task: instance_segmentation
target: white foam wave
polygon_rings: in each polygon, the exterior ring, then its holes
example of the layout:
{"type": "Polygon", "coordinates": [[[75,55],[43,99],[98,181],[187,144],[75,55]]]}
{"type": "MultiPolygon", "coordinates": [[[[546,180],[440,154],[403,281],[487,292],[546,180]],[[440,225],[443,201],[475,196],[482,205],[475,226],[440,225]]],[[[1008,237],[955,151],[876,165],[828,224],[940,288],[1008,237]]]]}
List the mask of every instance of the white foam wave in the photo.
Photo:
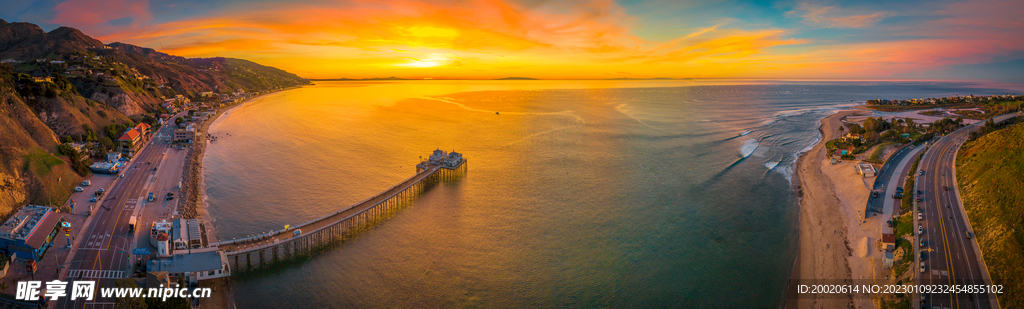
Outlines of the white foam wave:
{"type": "Polygon", "coordinates": [[[744,136],[749,134],[753,132],[752,131],[748,131],[750,130],[742,132],[739,136],[744,136]]]}
{"type": "Polygon", "coordinates": [[[746,141],[743,144],[740,149],[740,154],[745,158],[750,156],[760,146],[758,142],[754,139],[750,139],[746,141]]]}
{"type": "Polygon", "coordinates": [[[768,170],[772,170],[781,162],[777,161],[770,161],[766,163],[765,162],[765,166],[768,170]]]}

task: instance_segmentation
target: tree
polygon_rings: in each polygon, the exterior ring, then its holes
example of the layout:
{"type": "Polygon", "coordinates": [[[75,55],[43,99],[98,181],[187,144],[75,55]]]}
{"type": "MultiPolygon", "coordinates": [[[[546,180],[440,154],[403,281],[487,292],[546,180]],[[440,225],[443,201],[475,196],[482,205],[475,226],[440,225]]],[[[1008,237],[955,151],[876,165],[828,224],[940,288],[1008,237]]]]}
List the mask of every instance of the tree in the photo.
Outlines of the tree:
{"type": "MultiPolygon", "coordinates": [[[[115,307],[121,309],[121,308],[128,309],[148,309],[147,303],[145,302],[146,298],[126,297],[120,297],[115,299],[115,307]]],[[[121,288],[140,288],[133,278],[124,278],[122,279],[118,279],[115,281],[116,287],[121,288]]]]}
{"type": "Polygon", "coordinates": [[[880,138],[880,134],[878,132],[874,131],[870,131],[866,133],[865,133],[864,137],[866,141],[871,142],[873,142],[879,139],[880,138]]]}
{"type": "Polygon", "coordinates": [[[185,120],[181,117],[177,117],[176,119],[175,117],[175,122],[176,126],[180,126],[184,121],[185,120]]]}
{"type": "Polygon", "coordinates": [[[850,133],[855,134],[862,134],[864,133],[864,129],[858,124],[852,123],[850,124],[849,125],[850,129],[850,133]]]}

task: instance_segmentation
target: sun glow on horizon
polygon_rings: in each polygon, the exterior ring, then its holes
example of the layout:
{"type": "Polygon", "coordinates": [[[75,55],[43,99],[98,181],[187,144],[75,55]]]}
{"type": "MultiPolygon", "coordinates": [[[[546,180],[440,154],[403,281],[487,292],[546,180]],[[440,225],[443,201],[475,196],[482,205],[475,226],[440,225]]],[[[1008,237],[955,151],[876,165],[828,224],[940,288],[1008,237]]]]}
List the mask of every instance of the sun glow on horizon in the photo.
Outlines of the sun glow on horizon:
{"type": "Polygon", "coordinates": [[[933,78],[931,73],[961,66],[1013,61],[1024,53],[1023,27],[1014,14],[1024,10],[1024,2],[1008,0],[969,0],[965,2],[892,5],[822,4],[808,0],[774,6],[754,14],[730,7],[710,6],[708,10],[690,10],[686,1],[671,5],[641,2],[618,3],[612,0],[587,0],[537,3],[514,0],[418,0],[297,3],[269,0],[259,6],[227,0],[209,11],[165,16],[168,7],[150,7],[149,0],[70,0],[51,7],[53,18],[44,22],[76,27],[106,43],[125,42],[185,57],[237,57],[272,66],[309,78],[360,78],[390,76],[482,79],[520,76],[544,79],[669,78],[834,78],[846,79],[933,78]],[[911,10],[923,17],[907,22],[905,11],[911,10]],[[131,21],[123,25],[110,22],[129,17],[131,21]]]}

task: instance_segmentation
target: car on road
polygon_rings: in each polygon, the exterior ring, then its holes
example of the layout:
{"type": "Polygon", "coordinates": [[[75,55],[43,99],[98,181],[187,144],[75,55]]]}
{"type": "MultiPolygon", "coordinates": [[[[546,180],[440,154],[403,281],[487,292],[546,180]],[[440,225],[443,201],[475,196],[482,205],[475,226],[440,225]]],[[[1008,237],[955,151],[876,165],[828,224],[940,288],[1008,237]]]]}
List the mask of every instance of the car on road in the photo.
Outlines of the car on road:
{"type": "Polygon", "coordinates": [[[924,170],[920,170],[919,173],[920,175],[924,175],[925,174],[924,170]]]}
{"type": "Polygon", "coordinates": [[[970,231],[966,231],[965,233],[968,239],[970,239],[974,236],[973,235],[970,231]]]}
{"type": "Polygon", "coordinates": [[[85,190],[81,187],[75,187],[74,191],[77,192],[82,192],[85,190]]]}
{"type": "Polygon", "coordinates": [[[904,191],[905,190],[901,187],[897,187],[896,190],[897,193],[903,193],[904,191]]]}
{"type": "Polygon", "coordinates": [[[902,198],[902,194],[901,193],[897,193],[893,195],[893,198],[896,199],[900,199],[902,198]]]}
{"type": "Polygon", "coordinates": [[[872,191],[872,196],[873,198],[877,198],[879,195],[877,191],[873,192],[872,191]]]}
{"type": "Polygon", "coordinates": [[[97,197],[94,197],[89,200],[91,202],[96,202],[98,200],[97,197]]]}
{"type": "Polygon", "coordinates": [[[151,202],[155,200],[155,194],[151,192],[148,195],[148,201],[151,202]]]}
{"type": "Polygon", "coordinates": [[[925,271],[925,266],[924,262],[920,262],[920,269],[921,273],[924,273],[925,271]]]}
{"type": "Polygon", "coordinates": [[[89,186],[91,185],[91,181],[90,180],[86,180],[81,183],[81,186],[89,186]]]}
{"type": "Polygon", "coordinates": [[[943,186],[943,188],[946,192],[947,191],[949,190],[948,186],[943,186]]]}
{"type": "Polygon", "coordinates": [[[921,190],[917,190],[917,194],[919,195],[923,195],[925,193],[921,190]]]}
{"type": "Polygon", "coordinates": [[[916,201],[918,202],[922,202],[922,198],[921,197],[917,197],[916,201]]]}
{"type": "Polygon", "coordinates": [[[301,231],[300,229],[296,229],[293,233],[293,237],[297,237],[297,236],[301,235],[301,231]]]}

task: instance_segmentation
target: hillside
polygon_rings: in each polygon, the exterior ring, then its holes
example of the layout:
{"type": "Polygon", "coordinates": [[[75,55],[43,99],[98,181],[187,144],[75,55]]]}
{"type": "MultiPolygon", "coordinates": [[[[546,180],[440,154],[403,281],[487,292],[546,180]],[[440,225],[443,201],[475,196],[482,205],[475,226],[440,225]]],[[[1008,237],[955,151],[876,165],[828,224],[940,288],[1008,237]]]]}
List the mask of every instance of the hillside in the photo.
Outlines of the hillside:
{"type": "Polygon", "coordinates": [[[0,20],[0,108],[0,217],[25,203],[60,205],[66,200],[75,184],[88,174],[84,166],[115,148],[114,140],[127,128],[139,122],[155,123],[158,115],[168,113],[168,108],[184,108],[200,104],[216,105],[225,100],[237,100],[241,93],[258,93],[308,84],[308,80],[282,70],[245,60],[228,58],[188,58],[166,54],[152,49],[121,43],[104,44],[74,28],[62,27],[46,32],[34,24],[0,20]],[[81,153],[57,147],[64,142],[75,142],[84,145],[81,153]]]}
{"type": "Polygon", "coordinates": [[[1006,287],[1002,294],[998,294],[1000,305],[1005,308],[1024,308],[1024,277],[1024,246],[1024,125],[1017,124],[1004,129],[994,131],[964,145],[958,154],[956,172],[957,179],[966,211],[972,225],[994,284],[1002,284],[1006,287]]]}

